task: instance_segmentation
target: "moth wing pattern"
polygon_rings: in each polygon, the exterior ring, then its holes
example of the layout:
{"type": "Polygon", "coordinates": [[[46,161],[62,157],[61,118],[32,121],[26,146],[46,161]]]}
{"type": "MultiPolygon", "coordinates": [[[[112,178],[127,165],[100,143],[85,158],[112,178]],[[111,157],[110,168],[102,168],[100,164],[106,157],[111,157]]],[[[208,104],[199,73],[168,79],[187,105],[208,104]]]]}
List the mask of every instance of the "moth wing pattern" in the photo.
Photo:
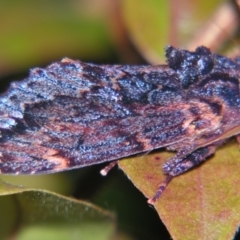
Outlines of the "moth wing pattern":
{"type": "Polygon", "coordinates": [[[65,59],[60,62],[56,62],[44,69],[38,68],[31,70],[29,77],[23,81],[12,83],[8,91],[0,96],[0,172],[8,174],[24,174],[47,173],[82,167],[90,165],[113,160],[163,147],[177,151],[177,157],[164,167],[167,174],[186,156],[197,150],[222,139],[232,136],[239,123],[236,117],[239,112],[240,97],[239,92],[239,59],[233,60],[211,53],[206,47],[200,47],[194,52],[167,47],[166,54],[168,65],[144,66],[98,65],[65,59]]]}
{"type": "MultiPolygon", "coordinates": [[[[181,131],[183,116],[180,111],[173,112],[178,118],[172,119],[172,109],[166,109],[161,113],[156,109],[162,106],[149,105],[149,101],[154,98],[154,93],[159,85],[146,82],[143,78],[149,74],[158,76],[162,74],[167,75],[167,71],[161,67],[148,67],[98,66],[65,59],[61,62],[55,63],[45,69],[36,69],[32,70],[29,77],[22,82],[13,83],[7,93],[2,95],[0,104],[1,114],[0,126],[1,130],[0,148],[1,154],[0,168],[2,173],[31,173],[59,171],[93,164],[118,158],[153,149],[160,144],[158,138],[166,138],[165,143],[178,134],[176,127],[181,131]],[[166,136],[170,134],[169,130],[174,127],[171,138],[166,136]],[[152,92],[151,97],[147,96],[152,92]],[[154,133],[155,138],[151,138],[154,133]]],[[[182,138],[180,132],[178,138],[182,138]]]]}

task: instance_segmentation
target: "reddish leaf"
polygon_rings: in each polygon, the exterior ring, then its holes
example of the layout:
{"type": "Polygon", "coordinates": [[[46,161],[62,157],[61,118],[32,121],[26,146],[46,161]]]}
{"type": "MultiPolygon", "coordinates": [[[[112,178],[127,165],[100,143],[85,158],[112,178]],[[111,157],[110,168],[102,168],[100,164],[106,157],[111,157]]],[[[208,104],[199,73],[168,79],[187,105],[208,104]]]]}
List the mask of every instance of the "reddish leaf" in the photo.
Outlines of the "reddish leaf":
{"type": "MultiPolygon", "coordinates": [[[[160,199],[156,202],[155,207],[160,217],[168,229],[173,239],[231,239],[237,229],[240,219],[240,179],[239,175],[240,163],[240,153],[236,143],[230,142],[219,149],[211,159],[199,167],[187,173],[173,179],[165,191],[160,199]]],[[[161,167],[164,161],[173,155],[168,152],[159,152],[161,153],[151,154],[122,161],[118,164],[140,191],[149,198],[153,196],[159,185],[165,177],[161,172],[161,167]]]]}

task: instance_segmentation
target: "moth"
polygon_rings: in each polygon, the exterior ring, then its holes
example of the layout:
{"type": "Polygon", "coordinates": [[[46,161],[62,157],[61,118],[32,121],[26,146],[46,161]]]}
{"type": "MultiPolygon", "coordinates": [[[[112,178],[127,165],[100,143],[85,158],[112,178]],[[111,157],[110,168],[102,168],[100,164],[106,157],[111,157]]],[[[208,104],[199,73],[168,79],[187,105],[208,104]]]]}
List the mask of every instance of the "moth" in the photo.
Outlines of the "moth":
{"type": "Polygon", "coordinates": [[[168,46],[166,50],[167,65],[146,66],[110,65],[98,65],[76,61],[65,58],[60,62],[56,62],[44,69],[36,68],[30,71],[29,77],[22,81],[12,83],[8,90],[0,96],[0,173],[5,174],[29,174],[50,173],[83,167],[104,162],[114,161],[128,156],[150,151],[161,148],[176,152],[175,156],[163,164],[163,171],[166,175],[166,180],[161,184],[154,197],[148,200],[152,205],[160,196],[171,179],[187,171],[206,160],[226,139],[239,134],[240,130],[240,58],[232,59],[212,53],[208,48],[201,46],[193,52],[168,46]]]}

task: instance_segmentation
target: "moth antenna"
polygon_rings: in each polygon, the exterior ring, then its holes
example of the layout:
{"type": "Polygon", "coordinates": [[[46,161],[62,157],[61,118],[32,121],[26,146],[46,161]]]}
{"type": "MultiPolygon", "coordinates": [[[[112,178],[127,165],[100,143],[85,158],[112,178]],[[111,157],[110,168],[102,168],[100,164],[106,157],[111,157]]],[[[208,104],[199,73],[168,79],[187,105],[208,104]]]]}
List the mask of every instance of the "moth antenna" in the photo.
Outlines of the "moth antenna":
{"type": "Polygon", "coordinates": [[[118,161],[113,161],[111,162],[104,168],[100,171],[100,173],[102,176],[106,176],[111,169],[116,165],[118,161]]]}
{"type": "Polygon", "coordinates": [[[154,205],[157,200],[158,200],[165,189],[166,187],[172,179],[174,177],[170,175],[168,175],[165,179],[159,186],[157,191],[154,197],[149,199],[148,198],[148,203],[152,205],[154,205]]]}

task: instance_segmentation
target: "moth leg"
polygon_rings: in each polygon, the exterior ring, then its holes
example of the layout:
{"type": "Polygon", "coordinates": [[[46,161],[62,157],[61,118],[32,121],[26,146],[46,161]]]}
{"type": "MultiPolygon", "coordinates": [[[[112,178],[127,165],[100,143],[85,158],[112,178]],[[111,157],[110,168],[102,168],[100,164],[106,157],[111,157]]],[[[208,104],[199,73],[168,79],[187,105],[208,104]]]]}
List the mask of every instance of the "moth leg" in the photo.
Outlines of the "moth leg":
{"type": "Polygon", "coordinates": [[[148,200],[147,202],[152,205],[154,205],[157,200],[158,200],[165,189],[166,187],[172,179],[174,177],[170,175],[168,175],[165,179],[159,186],[156,193],[155,193],[154,197],[153,197],[149,199],[148,200]]]}
{"type": "Polygon", "coordinates": [[[240,147],[240,134],[236,135],[236,138],[239,145],[240,147]]]}
{"type": "Polygon", "coordinates": [[[163,168],[165,173],[173,177],[181,174],[198,165],[204,161],[205,161],[207,157],[211,155],[215,152],[217,147],[215,145],[211,145],[206,147],[200,148],[189,154],[183,157],[180,162],[178,162],[175,166],[171,168],[166,172],[166,169],[164,169],[167,164],[167,161],[164,165],[163,168]]]}
{"type": "Polygon", "coordinates": [[[172,179],[174,177],[181,174],[198,165],[202,162],[206,160],[206,158],[214,153],[218,145],[219,146],[222,142],[222,141],[212,145],[206,147],[200,148],[189,154],[179,159],[178,157],[176,160],[176,165],[173,166],[173,164],[172,159],[176,159],[175,158],[174,156],[173,158],[169,160],[171,167],[168,166],[168,162],[166,162],[163,166],[163,170],[167,175],[167,176],[164,181],[160,184],[156,193],[154,197],[148,200],[149,205],[150,204],[154,204],[156,201],[161,195],[165,189],[166,187],[172,179]]]}
{"type": "Polygon", "coordinates": [[[102,176],[106,176],[111,169],[119,162],[117,161],[113,161],[111,162],[104,168],[100,171],[100,173],[102,176]]]}

